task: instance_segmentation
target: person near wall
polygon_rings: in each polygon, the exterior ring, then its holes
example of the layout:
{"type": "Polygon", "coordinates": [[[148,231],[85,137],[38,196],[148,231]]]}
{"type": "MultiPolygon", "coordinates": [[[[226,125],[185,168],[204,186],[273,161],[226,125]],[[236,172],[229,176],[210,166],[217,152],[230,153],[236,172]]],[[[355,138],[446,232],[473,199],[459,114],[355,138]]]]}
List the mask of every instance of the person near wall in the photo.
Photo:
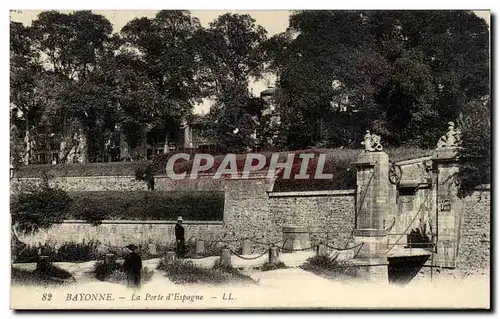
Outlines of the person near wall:
{"type": "Polygon", "coordinates": [[[138,247],[132,244],[126,246],[131,252],[125,257],[123,267],[127,277],[127,286],[136,288],[140,287],[141,276],[142,262],[142,258],[136,252],[138,247]]]}
{"type": "Polygon", "coordinates": [[[183,220],[181,216],[179,216],[177,220],[177,223],[175,227],[176,246],[176,250],[178,257],[183,257],[185,253],[185,231],[183,225],[182,227],[183,220]]]}

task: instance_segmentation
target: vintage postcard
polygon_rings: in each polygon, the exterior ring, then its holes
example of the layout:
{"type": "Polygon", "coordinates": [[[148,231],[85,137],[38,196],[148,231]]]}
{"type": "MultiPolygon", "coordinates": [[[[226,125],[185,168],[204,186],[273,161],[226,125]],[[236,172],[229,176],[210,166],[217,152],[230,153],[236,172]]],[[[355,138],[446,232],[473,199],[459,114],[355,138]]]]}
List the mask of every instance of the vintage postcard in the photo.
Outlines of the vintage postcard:
{"type": "Polygon", "coordinates": [[[491,233],[490,12],[470,10],[391,11],[387,10],[203,11],[190,10],[102,11],[12,10],[10,17],[10,164],[11,309],[60,309],[490,309],[490,263],[491,233]]]}

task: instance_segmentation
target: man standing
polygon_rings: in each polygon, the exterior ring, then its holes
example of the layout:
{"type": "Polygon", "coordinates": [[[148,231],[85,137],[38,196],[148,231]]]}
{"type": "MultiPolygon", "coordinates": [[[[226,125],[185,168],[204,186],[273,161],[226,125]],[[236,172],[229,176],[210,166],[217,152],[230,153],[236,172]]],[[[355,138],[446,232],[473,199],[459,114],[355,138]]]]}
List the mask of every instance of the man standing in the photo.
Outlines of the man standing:
{"type": "Polygon", "coordinates": [[[184,228],[182,225],[183,220],[181,216],[179,216],[177,220],[177,223],[175,227],[175,231],[177,254],[179,257],[183,257],[185,253],[185,233],[184,228]]]}
{"type": "Polygon", "coordinates": [[[142,264],[142,260],[140,256],[135,252],[138,247],[132,244],[126,246],[131,252],[126,256],[124,262],[123,266],[127,276],[127,286],[136,288],[140,287],[141,274],[142,264]]]}

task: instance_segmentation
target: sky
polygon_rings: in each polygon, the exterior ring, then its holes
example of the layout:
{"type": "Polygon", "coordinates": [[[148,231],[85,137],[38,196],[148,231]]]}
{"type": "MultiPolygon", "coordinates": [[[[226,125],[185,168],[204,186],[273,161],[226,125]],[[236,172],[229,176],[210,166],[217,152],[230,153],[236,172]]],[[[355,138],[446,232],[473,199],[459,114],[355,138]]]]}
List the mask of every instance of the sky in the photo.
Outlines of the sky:
{"type": "MultiPolygon", "coordinates": [[[[267,31],[269,37],[285,31],[288,26],[288,21],[291,11],[281,10],[283,11],[267,10],[235,11],[206,10],[191,10],[191,15],[198,18],[203,27],[208,27],[211,22],[221,15],[228,12],[236,12],[240,14],[249,14],[256,20],[256,24],[263,26],[267,31]]],[[[119,32],[124,25],[129,21],[135,18],[145,17],[152,18],[156,15],[157,10],[91,10],[97,14],[100,14],[106,17],[114,26],[114,32],[119,32]]],[[[10,17],[12,21],[21,22],[26,25],[30,25],[32,22],[42,10],[23,10],[21,11],[12,11],[10,17]]],[[[261,91],[267,89],[270,80],[271,84],[274,77],[268,76],[263,80],[256,82],[250,84],[250,89],[255,95],[259,95],[261,91]]],[[[200,104],[195,106],[194,112],[198,114],[206,113],[210,110],[211,100],[205,100],[200,104]]],[[[490,25],[490,11],[473,11],[479,16],[486,20],[490,25]]],[[[62,10],[60,12],[70,12],[62,10]]]]}

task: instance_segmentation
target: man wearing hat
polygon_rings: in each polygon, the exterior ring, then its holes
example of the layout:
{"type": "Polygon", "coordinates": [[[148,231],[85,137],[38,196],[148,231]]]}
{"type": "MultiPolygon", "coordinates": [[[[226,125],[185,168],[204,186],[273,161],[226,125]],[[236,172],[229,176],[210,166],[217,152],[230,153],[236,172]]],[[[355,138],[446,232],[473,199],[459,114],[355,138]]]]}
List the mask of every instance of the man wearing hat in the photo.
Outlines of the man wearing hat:
{"type": "Polygon", "coordinates": [[[130,287],[139,287],[140,285],[141,276],[142,262],[142,258],[135,252],[138,247],[132,244],[126,246],[131,252],[126,256],[124,262],[123,267],[126,273],[127,277],[127,285],[130,287]]]}
{"type": "Polygon", "coordinates": [[[175,233],[177,249],[177,254],[179,257],[183,257],[185,253],[185,233],[184,228],[182,225],[183,220],[181,216],[180,215],[177,219],[177,223],[175,227],[175,233]]]}

